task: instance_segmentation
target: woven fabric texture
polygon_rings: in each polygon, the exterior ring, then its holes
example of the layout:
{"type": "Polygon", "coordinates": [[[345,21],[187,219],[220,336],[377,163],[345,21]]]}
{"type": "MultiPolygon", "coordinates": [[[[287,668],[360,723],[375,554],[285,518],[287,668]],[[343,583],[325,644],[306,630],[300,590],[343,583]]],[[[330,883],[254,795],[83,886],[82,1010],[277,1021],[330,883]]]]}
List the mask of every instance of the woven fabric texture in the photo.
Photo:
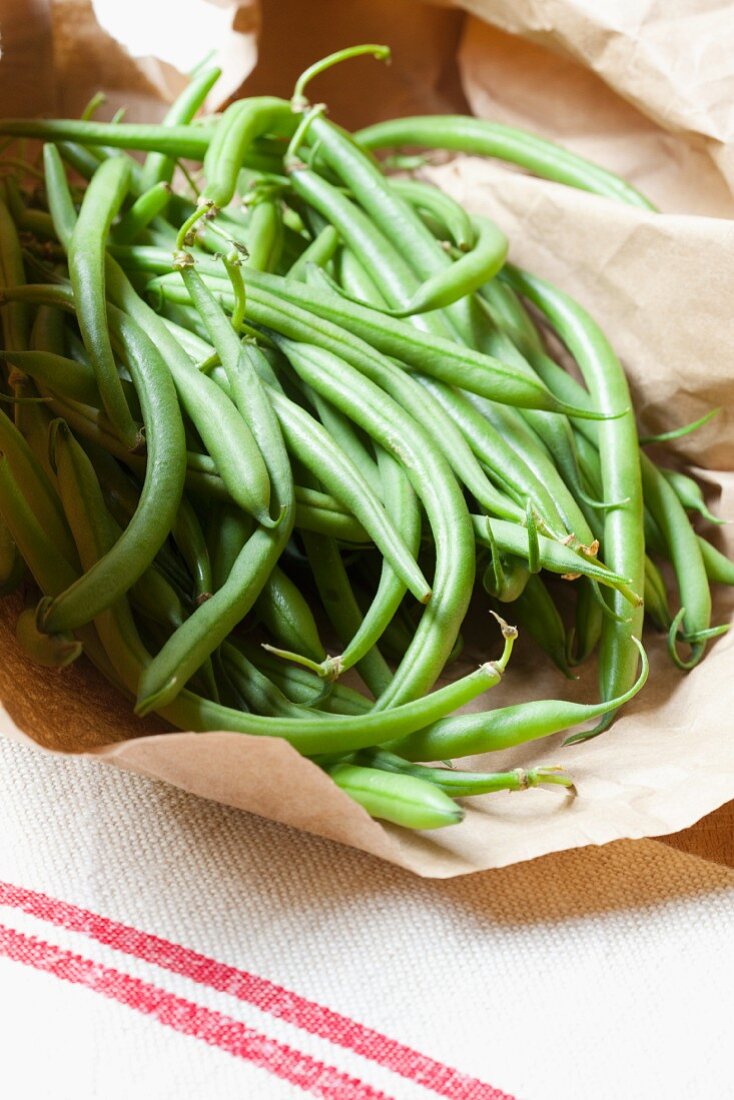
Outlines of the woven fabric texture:
{"type": "Polygon", "coordinates": [[[734,980],[734,872],[650,841],[620,842],[445,881],[423,880],[362,853],[182,793],[166,785],[83,760],[58,758],[0,739],[0,1013],[5,1080],[22,1082],[24,1098],[126,1100],[130,1097],[288,1100],[306,1095],[334,1098],[508,1100],[698,1100],[734,1096],[729,1063],[734,980]]]}

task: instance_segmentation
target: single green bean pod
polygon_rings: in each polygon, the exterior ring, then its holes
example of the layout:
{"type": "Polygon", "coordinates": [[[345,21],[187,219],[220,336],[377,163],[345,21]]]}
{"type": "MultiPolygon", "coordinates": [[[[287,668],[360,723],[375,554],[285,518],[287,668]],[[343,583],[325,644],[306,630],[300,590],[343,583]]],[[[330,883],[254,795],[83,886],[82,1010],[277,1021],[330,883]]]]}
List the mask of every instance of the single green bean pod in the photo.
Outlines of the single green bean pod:
{"type": "Polygon", "coordinates": [[[346,764],[339,764],[329,769],[329,774],[336,785],[364,808],[370,815],[408,828],[424,830],[435,829],[460,823],[463,819],[464,813],[451,797],[431,783],[411,775],[387,772],[379,769],[346,764]]]}

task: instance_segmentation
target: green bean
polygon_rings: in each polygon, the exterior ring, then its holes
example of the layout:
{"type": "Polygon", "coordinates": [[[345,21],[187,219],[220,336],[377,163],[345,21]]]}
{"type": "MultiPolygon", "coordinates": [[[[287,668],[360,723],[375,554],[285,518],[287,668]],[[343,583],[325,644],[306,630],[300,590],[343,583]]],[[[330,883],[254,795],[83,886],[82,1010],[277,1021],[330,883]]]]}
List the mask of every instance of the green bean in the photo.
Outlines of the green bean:
{"type": "Polygon", "coordinates": [[[378,769],[348,764],[339,764],[327,770],[336,785],[367,811],[370,815],[408,828],[425,830],[436,829],[460,823],[464,816],[463,812],[450,797],[432,783],[412,775],[387,772],[378,769]]]}
{"type": "Polygon", "coordinates": [[[486,540],[490,551],[490,560],[485,569],[482,579],[483,587],[488,594],[505,603],[512,603],[520,596],[531,574],[528,563],[517,557],[510,555],[503,557],[495,539],[491,520],[487,518],[485,525],[486,540]]]}
{"type": "Polygon", "coordinates": [[[94,372],[91,368],[84,364],[53,352],[36,350],[15,352],[0,351],[0,358],[9,361],[24,373],[29,375],[45,387],[73,400],[94,407],[99,407],[101,400],[94,372]]]}
{"type": "Polygon", "coordinates": [[[697,537],[673,488],[644,453],[641,457],[642,482],[645,501],[659,527],[675,571],[683,615],[683,640],[689,636],[691,640],[691,653],[687,661],[680,657],[675,646],[675,634],[671,635],[669,650],[673,660],[682,669],[692,669],[703,656],[706,646],[706,637],[711,622],[711,598],[707,575],[697,537]]]}
{"type": "Polygon", "coordinates": [[[640,445],[642,446],[673,441],[683,437],[699,429],[707,424],[721,412],[721,408],[717,407],[708,411],[707,413],[693,421],[674,429],[650,435],[640,436],[640,445]]]}
{"type": "Polygon", "coordinates": [[[339,287],[349,292],[350,299],[365,305],[382,309],[385,305],[385,298],[381,295],[374,282],[352,251],[347,248],[341,248],[337,256],[337,283],[339,287]]]}
{"type": "Polygon", "coordinates": [[[375,459],[359,436],[351,420],[315,391],[309,391],[308,396],[318,415],[319,419],[337,445],[350,457],[377,496],[381,496],[381,482],[375,459]]]}
{"type": "Polygon", "coordinates": [[[383,360],[378,369],[375,363],[367,363],[363,358],[359,360],[359,369],[383,388],[403,406],[414,411],[416,418],[427,424],[432,424],[440,446],[459,480],[463,482],[477,501],[490,512],[522,521],[523,511],[494,488],[462,434],[436,398],[436,389],[430,380],[419,374],[415,376],[421,387],[393,365],[383,360]]]}
{"type": "Polygon", "coordinates": [[[73,142],[68,142],[51,138],[51,142],[58,151],[62,160],[66,164],[85,180],[90,180],[99,166],[101,159],[99,152],[90,147],[73,142]]]}
{"type": "MultiPolygon", "coordinates": [[[[638,592],[630,587],[629,580],[600,562],[578,554],[563,543],[538,534],[539,563],[542,568],[570,579],[579,576],[584,576],[614,589],[633,607],[641,607],[642,599],[638,592]]],[[[488,520],[486,516],[471,515],[476,540],[490,548],[496,544],[503,554],[510,554],[528,560],[528,532],[518,525],[499,519],[491,519],[491,534],[487,531],[488,520]]]]}
{"type": "MultiPolygon", "coordinates": [[[[374,379],[401,404],[414,411],[421,421],[432,424],[439,444],[455,473],[479,503],[491,513],[522,522],[524,518],[523,509],[494,488],[463,435],[443,406],[453,398],[453,389],[438,387],[423,375],[414,375],[421,385],[417,386],[394,366],[384,363],[378,374],[371,370],[368,376],[374,379]],[[443,403],[436,398],[439,393],[444,397],[443,403]]],[[[361,289],[369,285],[364,282],[366,273],[356,261],[349,271],[349,278],[357,281],[356,286],[361,289]]],[[[373,285],[372,295],[379,295],[373,285]]]]}
{"type": "MultiPolygon", "coordinates": [[[[188,86],[182,91],[163,119],[162,126],[166,127],[179,126],[191,122],[222,73],[219,68],[210,68],[195,75],[188,86]]],[[[170,183],[173,177],[177,158],[168,156],[158,152],[151,152],[146,158],[142,171],[142,186],[145,191],[161,182],[170,183]]]]}
{"type": "MultiPolygon", "coordinates": [[[[129,588],[150,563],[168,534],[176,514],[183,486],[186,464],[184,432],[175,392],[166,366],[153,344],[132,319],[111,306],[108,311],[116,343],[123,347],[142,402],[147,438],[148,457],[145,478],[138,509],[115,548],[98,566],[93,574],[86,575],[67,593],[62,594],[47,611],[43,624],[51,632],[70,630],[87,622],[129,588]]],[[[68,307],[71,303],[69,295],[57,295],[58,301],[68,307]]]]}
{"type": "Polygon", "coordinates": [[[238,101],[229,106],[218,123],[211,141],[208,145],[204,158],[204,173],[207,181],[202,196],[204,200],[218,208],[227,206],[232,199],[237,185],[237,178],[247,153],[255,139],[266,133],[276,133],[281,136],[289,136],[295,130],[298,120],[287,101],[273,97],[262,96],[238,101]]]}
{"type": "Polygon", "coordinates": [[[277,716],[288,717],[297,719],[302,716],[303,710],[297,703],[293,703],[255,664],[247,659],[238,646],[225,642],[221,648],[222,659],[238,693],[247,705],[248,709],[260,715],[273,717],[277,716]]]}
{"type": "Polygon", "coordinates": [[[135,239],[167,206],[171,194],[169,183],[159,182],[143,192],[135,201],[120,219],[113,231],[114,240],[120,245],[126,245],[132,243],[135,239]]]}
{"type": "Polygon", "coordinates": [[[278,657],[269,654],[261,648],[238,638],[234,644],[254,663],[264,671],[270,680],[274,683],[293,701],[301,706],[314,704],[318,709],[322,709],[330,713],[363,714],[371,709],[371,701],[353,689],[337,682],[330,683],[325,694],[323,681],[319,679],[318,675],[299,665],[285,663],[278,657]]]}
{"type": "Polygon", "coordinates": [[[305,276],[307,264],[314,264],[320,267],[326,266],[334,256],[340,244],[340,237],[334,226],[326,225],[303,251],[287,273],[286,278],[292,281],[299,281],[305,276]]]}
{"type": "Polygon", "coordinates": [[[39,520],[31,505],[25,488],[16,477],[4,449],[0,446],[0,514],[20,554],[25,561],[37,584],[42,591],[54,594],[62,591],[73,582],[77,574],[75,568],[61,552],[45,524],[39,520]]]}
{"type": "Polygon", "coordinates": [[[199,372],[158,315],[139,298],[114,260],[108,256],[107,267],[108,281],[112,298],[142,326],[149,332],[165,358],[185,408],[198,431],[232,499],[244,507],[242,485],[249,475],[244,462],[242,444],[244,429],[242,418],[232,403],[214,382],[199,372]]]}
{"type": "Polygon", "coordinates": [[[656,627],[667,632],[670,628],[673,617],[668,604],[668,599],[664,581],[659,570],[647,555],[645,565],[645,582],[644,605],[645,613],[649,615],[656,627]]]}
{"type": "Polygon", "coordinates": [[[413,206],[428,211],[445,230],[447,238],[462,252],[468,252],[475,246],[476,233],[470,217],[458,203],[438,188],[419,180],[392,178],[390,181],[392,189],[413,206]]]}
{"type": "Polygon", "coordinates": [[[431,598],[432,590],[383,508],[358,469],[332,442],[326,430],[306,412],[287,398],[272,391],[271,399],[281,424],[287,446],[322,482],[329,492],[339,499],[361,524],[419,601],[426,604],[431,598]]]}
{"type": "MultiPolygon", "coordinates": [[[[411,206],[391,188],[376,161],[357,144],[352,137],[317,114],[310,122],[310,137],[318,143],[318,156],[350,189],[356,200],[389,242],[402,249],[409,266],[420,280],[428,279],[437,273],[452,266],[449,258],[411,206]]],[[[459,334],[471,335],[473,331],[473,311],[470,298],[449,305],[445,314],[459,334]]]]}
{"type": "Polygon", "coordinates": [[[466,797],[497,792],[502,790],[517,791],[525,790],[545,784],[563,786],[571,795],[576,793],[572,780],[558,767],[541,767],[528,770],[518,768],[508,772],[494,772],[484,773],[463,771],[458,769],[429,767],[410,763],[392,753],[382,750],[367,750],[357,754],[356,761],[390,772],[424,779],[453,797],[466,797]]]}
{"type": "MultiPolygon", "coordinates": [[[[496,427],[512,436],[519,445],[522,437],[522,450],[525,458],[536,471],[541,470],[544,480],[547,475],[549,457],[560,475],[560,480],[555,472],[549,471],[558,506],[571,530],[576,530],[580,538],[588,543],[591,539],[591,533],[584,518],[583,503],[592,508],[604,508],[604,504],[588,497],[582,485],[572,428],[567,417],[524,408],[521,412],[503,407],[490,406],[491,418],[496,427]]],[[[483,348],[499,358],[525,372],[533,367],[502,329],[496,329],[487,334],[483,348]]],[[[500,281],[494,281],[514,298],[513,291],[500,281]]]]}
{"type": "Polygon", "coordinates": [[[598,546],[593,533],[574,496],[559,473],[556,464],[557,456],[562,444],[557,438],[557,433],[550,429],[557,448],[549,452],[533,428],[535,418],[557,421],[561,419],[557,414],[542,413],[535,410],[519,410],[487,401],[470,393],[465,398],[485,419],[503,439],[509,439],[516,455],[515,464],[522,462],[522,469],[530,469],[535,487],[540,486],[546,501],[551,497],[552,515],[560,517],[560,527],[574,535],[574,546],[592,554],[596,553],[598,546]]]}
{"type": "Polygon", "coordinates": [[[371,542],[369,535],[353,516],[341,510],[341,505],[332,497],[302,486],[295,486],[295,528],[329,536],[343,542],[359,544],[366,544],[371,542]],[[334,506],[329,506],[332,501],[334,506]]]}
{"type": "Polygon", "coordinates": [[[689,511],[696,511],[709,522],[715,524],[723,524],[727,521],[717,517],[711,513],[707,506],[700,486],[690,477],[678,471],[666,468],[659,470],[673,489],[684,508],[689,511]]]}
{"type": "Polygon", "coordinates": [[[316,662],[322,661],[326,655],[316,622],[307,602],[291,578],[277,565],[273,570],[264,589],[255,604],[255,610],[279,647],[301,654],[316,662]]]}
{"type": "Polygon", "coordinates": [[[321,392],[368,431],[377,442],[404,464],[428,514],[436,545],[436,566],[433,597],[417,629],[413,643],[387,691],[378,702],[378,708],[392,705],[399,700],[427,689],[435,682],[455,641],[468,604],[474,577],[473,541],[465,503],[448,466],[440,453],[431,446],[423,429],[393,401],[366,378],[361,377],[328,351],[288,342],[287,353],[298,374],[314,389],[321,392]]]}
{"type": "Polygon", "coordinates": [[[70,566],[76,565],[77,556],[57,493],[51,480],[24,438],[5,414],[0,413],[0,449],[9,465],[14,478],[21,487],[30,508],[55,546],[70,566]]]}
{"type": "MultiPolygon", "coordinates": [[[[315,329],[315,317],[322,318],[317,330],[321,334],[337,333],[341,355],[345,358],[366,344],[385,355],[398,359],[432,377],[500,402],[597,419],[601,415],[569,406],[555,398],[538,382],[518,375],[490,357],[446,339],[419,331],[404,322],[349,301],[331,291],[286,281],[277,276],[252,271],[248,279],[248,309],[252,321],[273,328],[290,338],[299,338],[296,329],[302,319],[315,329]]],[[[187,301],[167,275],[155,279],[155,283],[172,301],[187,301]]],[[[223,287],[220,295],[226,303],[231,299],[223,287]]]]}
{"type": "Polygon", "coordinates": [[[287,463],[281,435],[273,413],[257,377],[218,303],[192,267],[184,265],[180,267],[181,277],[209,332],[225,368],[233,399],[243,420],[239,429],[242,466],[241,482],[238,502],[261,523],[270,527],[279,520],[272,520],[269,512],[271,491],[270,474],[265,452],[268,448],[271,468],[274,461],[278,461],[284,469],[287,463]]]}
{"type": "Polygon", "coordinates": [[[242,548],[227,577],[210,599],[200,604],[193,613],[170,638],[142,674],[138,689],[137,713],[142,714],[164,707],[173,700],[193,673],[249,611],[265,585],[290,533],[290,525],[284,522],[277,528],[258,527],[242,548]]]}
{"type": "Polygon", "coordinates": [[[166,127],[160,124],[107,123],[74,119],[34,120],[22,118],[0,120],[0,133],[17,137],[28,137],[43,141],[79,143],[86,146],[108,146],[113,148],[160,152],[172,157],[202,160],[210,143],[211,135],[207,128],[194,128],[183,125],[166,127]]]}
{"type": "Polygon", "coordinates": [[[223,505],[210,511],[207,533],[208,546],[212,564],[212,575],[213,591],[219,590],[225,583],[240,553],[253,532],[253,521],[249,516],[231,505],[223,505]]]}
{"type": "Polygon", "coordinates": [[[2,518],[2,503],[0,499],[0,595],[4,596],[15,592],[22,581],[25,574],[25,564],[6,524],[2,518]]]}
{"type": "Polygon", "coordinates": [[[194,581],[194,591],[197,603],[208,599],[213,589],[212,568],[207,545],[197,514],[184,495],[179,502],[178,511],[172,525],[171,535],[194,581]]]}
{"type": "Polygon", "coordinates": [[[314,78],[328,69],[347,60],[361,56],[368,55],[380,60],[389,61],[391,54],[390,47],[380,44],[369,43],[345,48],[330,54],[320,59],[305,69],[300,75],[295,83],[291,103],[294,111],[303,111],[308,106],[308,102],[304,95],[305,89],[314,78]]]}
{"type": "MultiPolygon", "coordinates": [[[[324,664],[324,672],[328,678],[335,677],[359,662],[370,649],[375,646],[396,613],[405,594],[405,586],[387,562],[383,562],[377,591],[359,626],[340,655],[328,659],[324,664]]],[[[400,465],[388,452],[380,448],[377,456],[386,509],[393,518],[411,553],[418,554],[421,530],[421,518],[416,495],[400,465]]]]}
{"type": "MultiPolygon", "coordinates": [[[[628,386],[622,368],[601,331],[585,311],[569,297],[538,278],[512,267],[507,268],[509,284],[530,299],[548,318],[578,363],[595,404],[615,418],[600,422],[597,428],[602,471],[604,499],[618,503],[605,513],[603,542],[605,558],[611,568],[629,578],[633,589],[641,593],[644,583],[644,544],[642,528],[643,503],[638,441],[628,386]]],[[[606,619],[602,629],[600,665],[600,688],[604,701],[623,694],[635,678],[639,655],[631,637],[641,634],[642,608],[625,609],[621,592],[613,596],[612,610],[625,621],[606,619]]],[[[597,732],[608,727],[614,715],[610,713],[603,718],[597,732]]]]}
{"type": "MultiPolygon", "coordinates": [[[[448,760],[507,749],[564,731],[582,723],[602,717],[612,709],[617,709],[634,697],[646,683],[650,665],[641,643],[634,640],[641,659],[641,668],[638,678],[629,690],[614,699],[592,704],[585,704],[553,699],[529,701],[490,711],[471,713],[445,719],[402,740],[383,744],[389,750],[410,761],[448,760]]],[[[585,730],[566,739],[565,745],[587,738],[585,730]]]]}
{"type": "Polygon", "coordinates": [[[715,583],[734,585],[734,563],[709,542],[701,536],[697,536],[698,546],[701,553],[708,578],[715,583]]]}
{"type": "Polygon", "coordinates": [[[649,210],[655,209],[648,199],[615,175],[554,143],[519,129],[481,119],[458,115],[435,115],[400,118],[378,123],[355,133],[355,140],[366,149],[389,148],[404,145],[453,150],[470,154],[495,157],[520,166],[541,177],[598,194],[649,210]]]}
{"type": "Polygon", "coordinates": [[[567,662],[572,667],[582,664],[596,648],[600,640],[604,615],[592,583],[586,578],[581,577],[577,586],[577,599],[574,623],[569,635],[567,650],[567,662]]]}
{"type": "Polygon", "coordinates": [[[408,303],[398,309],[389,310],[390,316],[405,317],[443,308],[472,293],[497,274],[504,263],[508,248],[507,239],[492,221],[476,216],[472,219],[477,228],[477,237],[475,246],[448,268],[438,271],[424,282],[408,303]]]}
{"type": "MultiPolygon", "coordinates": [[[[21,248],[16,229],[7,207],[0,197],[0,288],[21,284],[25,282],[25,276],[21,248]]],[[[7,305],[1,312],[3,337],[6,350],[10,351],[21,350],[27,347],[30,323],[29,307],[24,303],[18,302],[7,305]]]]}
{"type": "Polygon", "coordinates": [[[69,634],[59,634],[51,636],[40,631],[36,624],[35,608],[25,608],[16,621],[16,640],[28,658],[34,663],[45,667],[61,669],[74,662],[82,653],[82,643],[69,634]]]}
{"type": "MultiPolygon", "coordinates": [[[[418,292],[418,281],[407,259],[391,241],[386,238],[362,210],[335,186],[302,163],[293,153],[288,153],[285,162],[294,191],[333,226],[346,246],[354,252],[390,306],[399,309],[418,292]]],[[[438,320],[439,330],[448,336],[447,328],[438,320]]]]}
{"type": "MultiPolygon", "coordinates": [[[[455,389],[425,380],[424,384],[436,398],[449,415],[476,456],[502,488],[512,493],[516,501],[531,500],[534,508],[541,515],[548,530],[562,532],[565,528],[564,521],[551,494],[544,483],[514,449],[503,433],[488,421],[483,408],[477,408],[468,396],[455,389]]],[[[485,506],[488,510],[505,518],[516,519],[523,513],[520,506],[500,508],[488,502],[485,506]]]]}
{"type": "MultiPolygon", "coordinates": [[[[304,534],[303,540],[308,560],[323,606],[340,642],[344,647],[357,634],[363,622],[363,616],[355,597],[341,556],[335,543],[318,535],[304,534]]],[[[373,646],[365,652],[356,666],[361,678],[376,698],[388,688],[392,678],[391,670],[377,647],[373,646]]]]}
{"type": "Polygon", "coordinates": [[[337,752],[344,753],[382,743],[392,738],[401,738],[447,714],[498,683],[511,655],[515,635],[511,628],[506,628],[504,651],[499,660],[481,665],[478,670],[426,696],[383,712],[374,710],[360,715],[335,715],[315,714],[293,719],[280,717],[274,718],[238,713],[183,691],[175,701],[159,708],[158,714],[182,728],[197,730],[223,729],[254,735],[274,735],[285,739],[306,756],[337,752]]]}
{"type": "Polygon", "coordinates": [[[527,357],[533,354],[544,354],[544,347],[535,325],[512,288],[500,279],[495,278],[480,288],[479,294],[482,305],[489,315],[494,325],[509,336],[513,344],[522,355],[527,357]]]}
{"type": "Polygon", "coordinates": [[[104,260],[105,241],[112,221],[127,192],[129,181],[129,170],[125,159],[115,157],[102,163],[93,177],[85,194],[68,246],[69,271],[81,333],[93,366],[104,408],[120,439],[133,451],[141,447],[142,441],[132,417],[122,388],[114,359],[106,320],[104,260]]]}
{"type": "Polygon", "coordinates": [[[562,619],[554,601],[540,577],[536,575],[530,575],[522,591],[511,604],[511,614],[522,635],[525,631],[568,678],[573,678],[567,659],[568,646],[565,627],[562,619]]]}
{"type": "Polygon", "coordinates": [[[283,224],[282,217],[278,204],[273,201],[260,201],[252,208],[248,223],[247,249],[249,254],[245,261],[247,268],[262,271],[273,271],[277,267],[283,247],[283,224]]]}
{"type": "Polygon", "coordinates": [[[116,340],[122,344],[142,401],[147,440],[147,459],[145,477],[137,510],[112,550],[96,563],[95,567],[46,608],[41,624],[49,633],[70,630],[87,623],[130,588],[151,563],[170,531],[178,510],[185,477],[185,438],[174,387],[166,366],[153,344],[131,318],[110,306],[109,315],[116,340]]]}

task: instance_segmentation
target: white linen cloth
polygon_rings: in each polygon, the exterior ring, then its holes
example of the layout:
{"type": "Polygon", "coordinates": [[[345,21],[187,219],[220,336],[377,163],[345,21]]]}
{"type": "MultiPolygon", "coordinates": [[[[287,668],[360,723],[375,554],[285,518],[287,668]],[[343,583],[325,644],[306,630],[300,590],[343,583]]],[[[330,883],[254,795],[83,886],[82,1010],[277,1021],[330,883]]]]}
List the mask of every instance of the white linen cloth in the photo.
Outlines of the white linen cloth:
{"type": "Polygon", "coordinates": [[[58,757],[0,738],[0,1029],[5,1095],[32,1100],[148,1100],[327,1097],[331,1100],[424,1100],[438,1096],[468,1100],[714,1100],[734,1096],[730,1059],[734,977],[734,872],[651,841],[613,843],[445,881],[425,880],[367,855],[88,760],[58,757]]]}

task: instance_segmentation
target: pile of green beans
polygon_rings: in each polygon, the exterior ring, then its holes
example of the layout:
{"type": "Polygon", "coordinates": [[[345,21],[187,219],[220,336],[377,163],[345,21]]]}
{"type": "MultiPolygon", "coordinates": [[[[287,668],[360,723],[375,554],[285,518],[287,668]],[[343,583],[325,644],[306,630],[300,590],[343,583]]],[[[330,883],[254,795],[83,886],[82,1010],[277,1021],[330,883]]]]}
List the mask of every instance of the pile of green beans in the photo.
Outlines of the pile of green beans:
{"type": "Polygon", "coordinates": [[[81,120],[0,121],[5,159],[0,158],[0,594],[23,593],[16,632],[19,645],[34,662],[62,670],[83,654],[132,701],[137,714],[156,713],[175,727],[285,738],[373,816],[410,828],[433,829],[462,820],[460,798],[550,784],[573,793],[572,779],[553,764],[530,771],[471,772],[445,763],[565,732],[567,743],[596,736],[644,685],[650,668],[641,640],[644,616],[667,635],[671,659],[683,670],[693,668],[722,627],[712,626],[710,583],[734,584],[734,566],[692,524],[717,523],[693,479],[643,453],[626,378],[608,338],[566,292],[507,262],[508,242],[501,228],[418,179],[393,178],[372,151],[408,146],[494,156],[552,180],[653,211],[646,198],[609,172],[533,135],[462,116],[397,119],[351,135],[306,98],[307,85],[325,68],[359,54],[387,57],[385,46],[340,50],[303,73],[290,100],[267,96],[240,100],[213,119],[196,118],[219,73],[199,71],[160,125],[96,121],[94,101],[81,120]],[[549,698],[460,715],[453,712],[496,685],[505,673],[519,632],[568,678],[582,661],[598,658],[599,700],[584,704],[549,698]],[[486,657],[478,669],[459,677],[450,669],[477,623],[486,657]],[[659,569],[659,561],[670,562],[674,594],[659,569]]]}

